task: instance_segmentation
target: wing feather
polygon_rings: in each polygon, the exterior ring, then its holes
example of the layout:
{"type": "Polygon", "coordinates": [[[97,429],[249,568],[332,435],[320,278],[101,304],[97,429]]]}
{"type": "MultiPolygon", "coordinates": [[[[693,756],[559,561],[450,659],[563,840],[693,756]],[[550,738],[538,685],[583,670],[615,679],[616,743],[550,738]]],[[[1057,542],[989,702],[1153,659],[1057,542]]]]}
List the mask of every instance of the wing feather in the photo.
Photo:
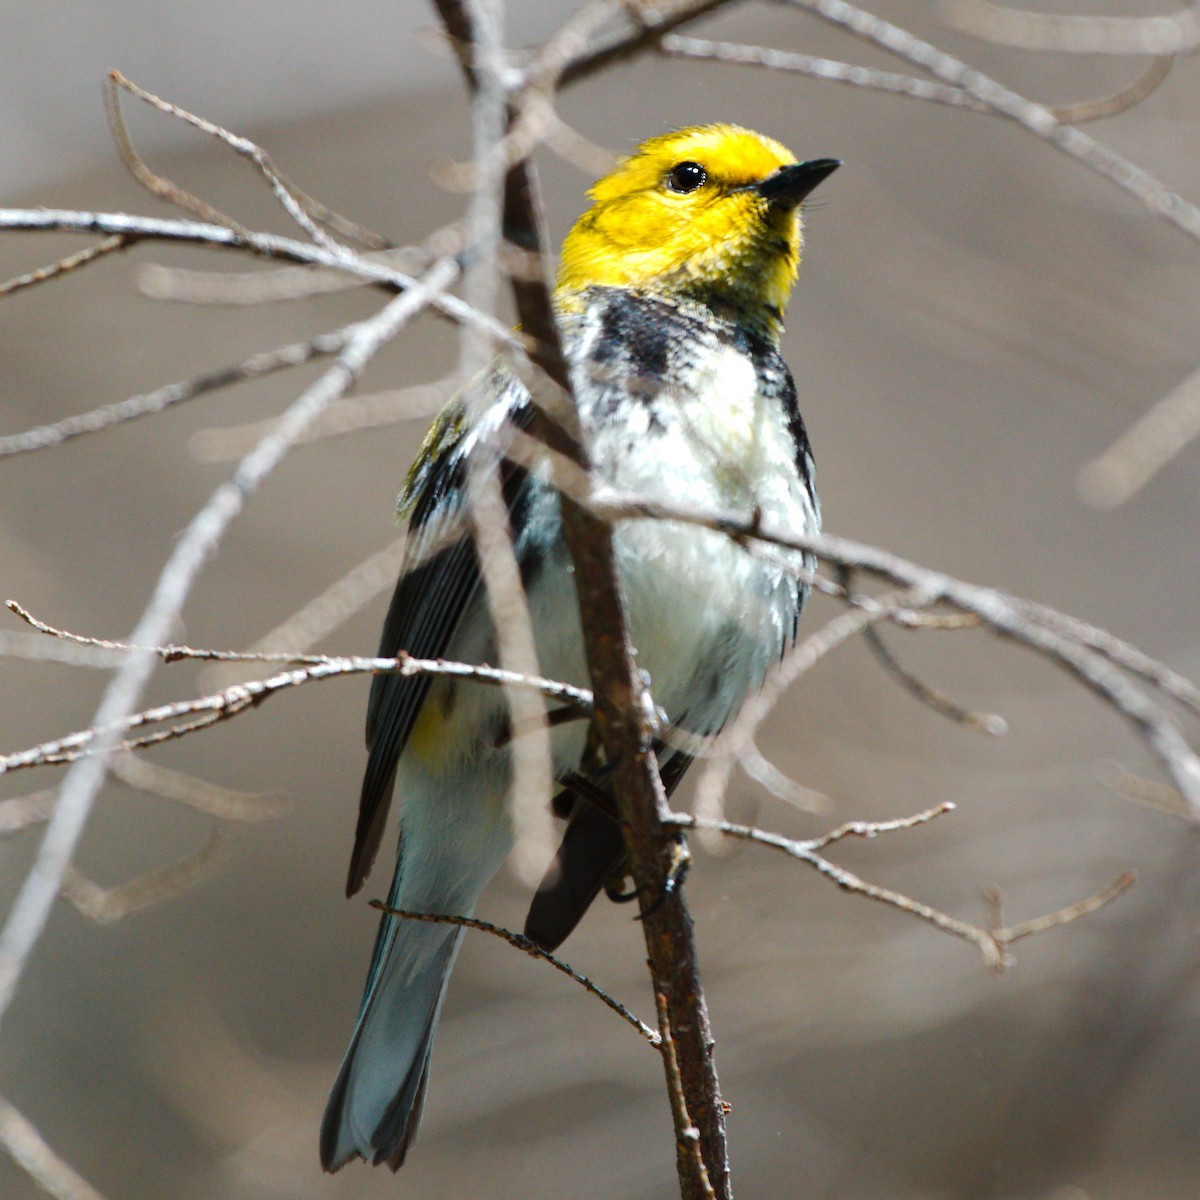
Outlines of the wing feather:
{"type": "MultiPolygon", "coordinates": [[[[497,370],[485,377],[484,391],[496,397],[494,411],[473,422],[465,418],[469,400],[454,400],[437,419],[409,477],[399,510],[410,515],[410,532],[403,570],[390,604],[378,651],[379,657],[394,657],[402,650],[418,658],[444,657],[482,580],[474,543],[465,519],[466,462],[480,427],[496,428],[506,421],[519,429],[528,426],[531,416],[527,392],[514,376],[497,370]]],[[[355,840],[347,877],[347,896],[357,893],[370,871],[385,830],[398,763],[431,685],[431,676],[378,675],[373,679],[367,713],[368,763],[363,780],[355,840]]],[[[500,477],[511,513],[526,475],[512,464],[502,462],[500,477]]]]}

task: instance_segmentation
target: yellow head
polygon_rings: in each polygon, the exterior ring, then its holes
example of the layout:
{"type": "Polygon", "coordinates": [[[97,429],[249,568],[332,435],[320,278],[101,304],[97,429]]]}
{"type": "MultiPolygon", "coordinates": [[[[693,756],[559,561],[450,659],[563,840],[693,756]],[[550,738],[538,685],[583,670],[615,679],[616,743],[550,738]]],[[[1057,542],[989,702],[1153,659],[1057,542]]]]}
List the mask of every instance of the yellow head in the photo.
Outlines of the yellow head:
{"type": "Polygon", "coordinates": [[[801,163],[778,142],[734,125],[695,126],[647,140],[588,192],[594,204],[576,223],[564,243],[558,283],[560,304],[570,307],[577,294],[589,286],[611,286],[690,297],[772,334],[777,333],[797,271],[802,237],[799,206],[804,197],[840,164],[830,158],[801,163]]]}

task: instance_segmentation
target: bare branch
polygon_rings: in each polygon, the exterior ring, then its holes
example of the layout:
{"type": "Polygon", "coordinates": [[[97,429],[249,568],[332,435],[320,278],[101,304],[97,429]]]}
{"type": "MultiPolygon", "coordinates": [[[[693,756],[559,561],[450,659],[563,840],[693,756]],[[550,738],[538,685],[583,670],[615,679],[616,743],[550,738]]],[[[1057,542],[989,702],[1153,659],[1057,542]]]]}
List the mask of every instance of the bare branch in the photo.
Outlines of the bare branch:
{"type": "Polygon", "coordinates": [[[1188,806],[1177,789],[1159,781],[1147,779],[1130,771],[1117,762],[1100,764],[1099,776],[1101,784],[1123,798],[1183,820],[1189,820],[1188,806]]]}
{"type": "Polygon", "coordinates": [[[572,967],[524,936],[487,922],[468,917],[417,912],[392,908],[378,900],[372,900],[369,906],[391,916],[407,920],[453,925],[490,934],[501,939],[530,956],[546,962],[572,979],[602,1002],[640,1033],[653,1048],[661,1050],[661,1036],[639,1020],[625,1007],[572,967]]]}
{"type": "Polygon", "coordinates": [[[1030,601],[1021,601],[1034,620],[1095,651],[1111,662],[1151,683],[1166,695],[1183,705],[1196,715],[1200,715],[1200,688],[1182,675],[1123,640],[1108,632],[1072,616],[1030,601]]]}
{"type": "Polygon", "coordinates": [[[988,967],[994,970],[1003,970],[1007,961],[993,937],[986,931],[918,901],[902,893],[867,882],[855,874],[830,862],[818,852],[821,848],[849,836],[870,836],[923,824],[954,809],[954,804],[944,804],[914,817],[883,823],[853,822],[813,842],[801,841],[724,820],[676,813],[671,821],[683,828],[696,828],[770,847],[807,864],[842,889],[903,911],[945,932],[974,944],[980,951],[988,967]]]}
{"type": "Polygon", "coordinates": [[[669,821],[679,827],[700,829],[776,849],[808,865],[842,889],[903,911],[977,947],[990,970],[1003,971],[1011,962],[1006,947],[1022,938],[1070,923],[1110,903],[1136,880],[1131,870],[1094,895],[1043,916],[1008,927],[985,929],[960,920],[897,891],[866,882],[855,874],[828,861],[820,851],[850,837],[872,838],[881,834],[910,829],[929,822],[955,809],[954,803],[945,803],[912,816],[884,822],[852,821],[818,838],[802,841],[724,820],[675,813],[669,821]]]}
{"type": "MultiPolygon", "coordinates": [[[[668,34],[658,45],[658,52],[668,57],[719,61],[727,64],[753,66],[808,76],[828,81],[994,115],[996,110],[961,87],[822,58],[764,47],[668,34]]],[[[1169,74],[1173,57],[1156,58],[1134,83],[1107,97],[1061,106],[1046,106],[1060,122],[1077,124],[1109,117],[1125,111],[1143,101],[1157,89],[1169,74]]]]}
{"type": "Polygon", "coordinates": [[[230,841],[218,826],[199,850],[169,865],[146,873],[115,887],[105,888],[84,877],[70,865],[63,876],[62,895],[86,918],[100,925],[107,925],[166,900],[175,898],[190,890],[210,874],[229,851],[230,841]]]}
{"type": "Polygon", "coordinates": [[[656,988],[655,1000],[661,1034],[660,1045],[665,1060],[668,1090],[674,1121],[677,1157],[681,1160],[678,1171],[681,1176],[694,1176],[698,1182],[700,1196],[705,1200],[716,1200],[703,1157],[700,1131],[692,1121],[689,1114],[671,1026],[666,996],[656,988]]]}
{"type": "Polygon", "coordinates": [[[357,326],[352,326],[253,356],[235,365],[204,373],[191,379],[169,384],[150,392],[112,403],[16,434],[0,436],[0,458],[56,446],[81,435],[98,432],[129,420],[160,412],[177,404],[228,386],[261,378],[281,370],[339,353],[355,333],[357,326]]]}
{"type": "MultiPolygon", "coordinates": [[[[443,406],[459,383],[457,379],[446,379],[430,384],[414,385],[406,388],[347,398],[323,415],[296,444],[303,445],[368,429],[384,427],[408,420],[433,417],[443,406]]],[[[199,430],[189,440],[189,447],[196,461],[206,463],[222,463],[237,460],[275,425],[273,419],[199,430]]]]}
{"type": "Polygon", "coordinates": [[[103,669],[120,665],[125,656],[119,652],[49,640],[45,637],[23,631],[19,632],[0,631],[0,656],[58,662],[63,664],[103,669]]]}
{"type": "Polygon", "coordinates": [[[43,823],[49,819],[53,812],[57,799],[57,792],[53,789],[44,789],[24,796],[14,797],[0,801],[0,838],[12,835],[31,825],[43,823]]]}
{"type": "Polygon", "coordinates": [[[879,630],[871,625],[862,630],[866,642],[886,671],[899,685],[932,710],[973,731],[996,737],[1005,735],[1008,730],[1007,722],[999,714],[973,711],[960,705],[945,693],[925,683],[901,664],[884,641],[879,630]]]}
{"type": "Polygon", "coordinates": [[[942,0],[940,7],[944,20],[952,27],[987,41],[1017,48],[1083,54],[1173,55],[1190,52],[1200,46],[1200,12],[1193,6],[1168,15],[1140,17],[1085,16],[1039,13],[1016,9],[984,0],[942,0]]]}
{"type": "Polygon", "coordinates": [[[107,235],[120,234],[141,240],[177,242],[246,253],[272,259],[339,270],[391,292],[417,290],[423,304],[460,323],[481,325],[500,344],[521,352],[524,342],[501,322],[477,313],[463,301],[438,289],[429,290],[427,284],[370,256],[334,254],[319,246],[259,231],[238,232],[219,224],[145,217],[122,213],[106,213],[43,209],[0,209],[0,230],[59,231],[107,235]]]}
{"type": "Polygon", "coordinates": [[[782,0],[786,4],[804,10],[895,55],[924,68],[941,81],[959,88],[1096,172],[1141,202],[1150,212],[1175,226],[1195,241],[1200,241],[1200,209],[1167,187],[1155,177],[1080,130],[1058,119],[1051,110],[1018,94],[928,42],[843,0],[782,0]]]}
{"type": "Polygon", "coordinates": [[[91,246],[67,255],[48,265],[14,277],[0,284],[0,298],[37,284],[54,279],[97,261],[114,252],[122,250],[134,243],[134,238],[123,235],[113,235],[91,246]]]}
{"type": "Polygon", "coordinates": [[[991,935],[1001,946],[1007,946],[1020,939],[1063,926],[1092,913],[1114,900],[1136,882],[1136,872],[1128,870],[1117,877],[1112,883],[1089,897],[1042,916],[1009,926],[991,930],[991,935]]]}
{"type": "MultiPolygon", "coordinates": [[[[244,459],[230,480],[219,487],[178,539],[130,641],[150,647],[161,642],[178,617],[198,573],[219,544],[228,527],[309,423],[352,385],[375,353],[459,274],[457,263],[445,260],[433,268],[422,283],[391,301],[377,316],[360,324],[332,367],[291,404],[277,430],[244,459]]],[[[133,710],[155,664],[151,651],[137,651],[122,665],[107,689],[92,724],[102,731],[93,741],[92,754],[73,764],[62,785],[59,802],[34,863],[0,931],[0,1021],[10,1005],[26,961],[38,941],[95,798],[104,781],[107,759],[120,742],[120,726],[133,710]]]]}
{"type": "MultiPolygon", "coordinates": [[[[492,314],[497,306],[505,174],[509,165],[504,147],[508,110],[504,81],[506,66],[502,40],[503,5],[496,0],[460,0],[470,32],[473,130],[473,189],[467,217],[468,239],[474,249],[464,282],[465,296],[476,310],[492,314]]],[[[501,666],[520,675],[540,675],[536,642],[500,479],[500,456],[483,453],[468,459],[466,478],[469,520],[501,666]]],[[[511,729],[521,731],[511,744],[512,773],[508,796],[515,828],[523,831],[512,856],[513,869],[526,884],[536,885],[553,846],[553,825],[545,800],[553,786],[553,768],[545,698],[533,690],[504,688],[511,729]]],[[[480,376],[494,356],[495,344],[476,329],[462,329],[459,368],[463,380],[480,376]]]]}
{"type": "Polygon", "coordinates": [[[954,802],[944,802],[931,808],[909,816],[876,822],[856,820],[844,823],[833,830],[803,844],[815,852],[852,838],[870,840],[882,834],[903,831],[929,823],[956,810],[954,802]]]}
{"type": "Polygon", "coordinates": [[[874,68],[862,67],[834,60],[779,50],[774,48],[740,44],[672,34],[662,38],[656,49],[666,57],[720,61],[727,64],[753,66],[809,76],[837,83],[958,107],[965,107],[984,113],[992,111],[987,105],[960,88],[874,68]]]}
{"type": "Polygon", "coordinates": [[[1157,90],[1169,75],[1175,58],[1168,55],[1153,59],[1142,74],[1130,85],[1104,97],[1063,106],[1053,106],[1049,108],[1059,120],[1069,124],[1079,124],[1110,117],[1126,111],[1145,100],[1157,90]]]}
{"type": "Polygon", "coordinates": [[[338,256],[348,255],[352,252],[337,242],[314,220],[274,167],[268,155],[256,144],[143,89],[116,70],[110,70],[105,82],[105,97],[111,127],[123,160],[136,178],[154,194],[166,199],[205,220],[211,220],[245,234],[243,227],[171,182],[153,173],[134,149],[121,113],[118,87],[160,111],[176,118],[216,138],[253,162],[288,215],[320,246],[338,256]]]}
{"type": "Polygon", "coordinates": [[[118,780],[144,794],[152,795],[178,803],[226,822],[237,823],[257,823],[278,818],[290,808],[288,801],[278,793],[256,793],[226,788],[207,780],[147,760],[132,754],[116,754],[111,762],[111,773],[118,780]]]}
{"type": "Polygon", "coordinates": [[[633,57],[642,50],[657,43],[662,36],[703,16],[732,5],[733,0],[665,0],[654,5],[639,3],[622,5],[632,26],[605,36],[588,39],[585,45],[562,47],[567,50],[566,61],[557,70],[557,85],[562,88],[588,77],[616,63],[633,57]]]}
{"type": "Polygon", "coordinates": [[[824,815],[833,809],[833,803],[827,795],[801,784],[789,777],[764,756],[756,745],[752,744],[740,752],[737,758],[738,764],[747,775],[777,798],[802,811],[817,815],[824,815]]]}
{"type": "Polygon", "coordinates": [[[49,1147],[33,1124],[5,1099],[0,1096],[0,1144],[39,1187],[56,1200],[104,1200],[100,1193],[68,1165],[49,1147]]]}
{"type": "Polygon", "coordinates": [[[1106,509],[1115,508],[1125,503],[1140,491],[1164,465],[1200,434],[1200,370],[1196,370],[1142,415],[1106,450],[1082,469],[1078,481],[1079,489],[1085,500],[1096,507],[1106,509]]]}
{"type": "MultiPolygon", "coordinates": [[[[347,275],[345,268],[318,269],[292,266],[242,272],[220,272],[182,268],[149,262],[139,269],[137,278],[140,291],[150,298],[197,305],[252,306],[333,294],[364,286],[365,280],[347,275]]],[[[461,221],[455,220],[435,230],[419,243],[360,254],[359,259],[380,264],[411,275],[422,273],[437,259],[458,256],[467,248],[461,221]]]]}
{"type": "Polygon", "coordinates": [[[315,681],[349,675],[391,673],[407,676],[426,674],[472,680],[509,689],[533,690],[560,703],[591,711],[592,697],[586,689],[510,670],[439,660],[421,660],[402,654],[396,658],[339,657],[301,654],[207,650],[175,645],[154,647],[92,639],[58,630],[37,621],[10,600],[9,607],[44,632],[72,641],[136,655],[152,655],[170,663],[186,659],[222,662],[285,662],[305,664],[264,679],[239,682],[211,695],[170,703],[127,715],[107,726],[97,725],[26,750],[0,756],[0,774],[33,767],[65,763],[116,749],[132,750],[185,736],[259,705],[277,693],[315,681]],[[97,745],[110,737],[175,721],[184,722],[99,749],[97,745]]]}
{"type": "MultiPolygon", "coordinates": [[[[564,535],[572,560],[589,673],[596,698],[595,722],[611,773],[643,910],[643,926],[655,989],[665,994],[688,1110],[700,1131],[703,1160],[711,1186],[722,1200],[729,1196],[729,1170],[723,1106],[712,1053],[712,1040],[703,990],[698,974],[693,930],[681,889],[669,887],[684,853],[665,833],[661,817],[669,810],[653,751],[653,711],[633,658],[615,566],[611,529],[564,493],[562,504],[564,535]]],[[[521,326],[534,340],[529,359],[546,377],[530,379],[537,412],[534,431],[553,451],[587,471],[587,458],[579,443],[570,379],[559,338],[542,260],[545,243],[545,224],[532,165],[523,161],[511,165],[505,179],[504,233],[508,240],[529,254],[531,273],[512,279],[521,326]]],[[[446,28],[461,48],[477,42],[470,10],[457,0],[436,0],[446,28]]],[[[679,1161],[680,1186],[685,1197],[703,1197],[703,1183],[690,1164],[679,1161]]],[[[470,52],[460,54],[469,82],[474,83],[470,52]]]]}

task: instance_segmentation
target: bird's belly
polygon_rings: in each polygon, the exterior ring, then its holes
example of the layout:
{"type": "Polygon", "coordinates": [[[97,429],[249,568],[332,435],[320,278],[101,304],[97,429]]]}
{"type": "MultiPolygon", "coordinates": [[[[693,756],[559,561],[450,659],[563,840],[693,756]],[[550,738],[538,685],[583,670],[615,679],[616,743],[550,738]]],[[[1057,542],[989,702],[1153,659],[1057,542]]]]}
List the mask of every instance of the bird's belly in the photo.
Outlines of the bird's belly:
{"type": "Polygon", "coordinates": [[[716,732],[760,683],[791,637],[799,605],[799,584],[775,565],[766,563],[722,534],[696,526],[670,522],[631,522],[616,530],[616,550],[629,613],[630,630],[639,667],[649,673],[655,702],[665,710],[671,720],[697,733],[716,732]]]}
{"type": "MultiPolygon", "coordinates": [[[[721,533],[678,522],[634,521],[618,524],[614,536],[614,547],[637,665],[649,675],[654,702],[666,711],[670,719],[699,734],[716,731],[760,683],[793,634],[802,589],[794,575],[746,550],[721,533]]],[[[573,578],[563,546],[552,569],[545,570],[528,595],[542,674],[588,685],[573,578]]],[[[568,736],[560,741],[565,766],[575,766],[577,747],[568,736]]]]}

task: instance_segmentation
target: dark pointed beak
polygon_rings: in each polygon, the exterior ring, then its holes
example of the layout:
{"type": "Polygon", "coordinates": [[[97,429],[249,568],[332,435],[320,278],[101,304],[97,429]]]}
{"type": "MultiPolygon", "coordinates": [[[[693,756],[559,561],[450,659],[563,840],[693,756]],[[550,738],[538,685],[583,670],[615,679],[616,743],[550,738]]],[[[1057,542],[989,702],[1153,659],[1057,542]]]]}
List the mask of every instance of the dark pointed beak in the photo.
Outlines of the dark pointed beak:
{"type": "Polygon", "coordinates": [[[842,164],[840,160],[829,158],[822,158],[794,164],[783,167],[757,184],[752,189],[772,205],[782,208],[794,208],[842,164]]]}

